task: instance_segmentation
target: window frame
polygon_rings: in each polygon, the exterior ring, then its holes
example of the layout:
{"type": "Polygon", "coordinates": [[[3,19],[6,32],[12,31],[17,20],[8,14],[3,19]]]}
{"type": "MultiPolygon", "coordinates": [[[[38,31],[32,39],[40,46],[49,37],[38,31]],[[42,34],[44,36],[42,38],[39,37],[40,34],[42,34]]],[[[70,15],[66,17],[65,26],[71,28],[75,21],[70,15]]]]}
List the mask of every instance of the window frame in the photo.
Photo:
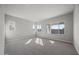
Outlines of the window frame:
{"type": "Polygon", "coordinates": [[[64,28],[65,28],[65,25],[64,22],[56,23],[55,24],[50,24],[50,27],[48,29],[50,28],[50,30],[49,31],[51,34],[64,34],[64,28]],[[57,25],[58,26],[57,29],[56,28],[54,29],[51,28],[51,26],[56,26],[57,25]],[[60,29],[60,25],[63,24],[64,26],[63,26],[64,27],[63,29],[60,29]],[[53,31],[51,32],[51,31],[53,31]],[[56,32],[58,32],[56,33],[56,32]],[[55,32],[54,32],[55,31],[55,32]],[[61,31],[61,32],[60,32],[61,31]],[[63,31],[63,32],[62,31],[63,31]],[[53,33],[52,33],[53,32],[53,33]]]}

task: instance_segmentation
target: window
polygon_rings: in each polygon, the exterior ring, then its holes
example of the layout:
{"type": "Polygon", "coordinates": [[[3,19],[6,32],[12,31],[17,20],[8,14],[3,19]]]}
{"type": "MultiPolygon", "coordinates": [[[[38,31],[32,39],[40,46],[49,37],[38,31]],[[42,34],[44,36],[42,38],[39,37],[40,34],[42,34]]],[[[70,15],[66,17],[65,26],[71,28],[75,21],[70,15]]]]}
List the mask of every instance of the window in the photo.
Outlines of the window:
{"type": "Polygon", "coordinates": [[[37,32],[37,31],[40,32],[41,30],[41,25],[37,25],[33,24],[33,30],[37,32]]]}
{"type": "Polygon", "coordinates": [[[60,34],[64,34],[64,23],[60,23],[59,26],[59,30],[60,34]]]}
{"type": "Polygon", "coordinates": [[[37,29],[39,33],[41,30],[41,25],[37,25],[37,29]]]}
{"type": "Polygon", "coordinates": [[[53,34],[64,34],[64,23],[60,23],[56,24],[50,25],[50,32],[53,34]]]}
{"type": "Polygon", "coordinates": [[[56,25],[51,25],[50,30],[52,34],[58,34],[59,27],[58,24],[54,24],[56,25]]]}
{"type": "Polygon", "coordinates": [[[33,23],[33,29],[35,29],[35,25],[33,23]]]}

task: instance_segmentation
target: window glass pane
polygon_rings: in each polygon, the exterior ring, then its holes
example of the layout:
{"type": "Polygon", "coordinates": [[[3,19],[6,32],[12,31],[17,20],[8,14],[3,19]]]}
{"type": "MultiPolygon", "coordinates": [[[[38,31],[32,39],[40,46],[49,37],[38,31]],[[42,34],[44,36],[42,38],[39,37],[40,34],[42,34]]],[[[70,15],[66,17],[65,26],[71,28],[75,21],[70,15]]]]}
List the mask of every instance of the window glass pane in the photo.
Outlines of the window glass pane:
{"type": "Polygon", "coordinates": [[[64,26],[65,28],[64,24],[59,24],[59,28],[61,28],[59,30],[60,34],[64,34],[64,26]]]}
{"type": "Polygon", "coordinates": [[[64,23],[59,23],[57,24],[51,25],[50,28],[52,34],[64,34],[64,26],[65,28],[64,23]]]}
{"type": "Polygon", "coordinates": [[[52,25],[51,28],[52,29],[59,29],[59,27],[57,23],[56,25],[52,25]]]}
{"type": "Polygon", "coordinates": [[[64,24],[59,24],[59,29],[64,29],[64,24]]]}
{"type": "Polygon", "coordinates": [[[41,25],[39,25],[33,24],[33,27],[32,27],[35,33],[36,32],[39,31],[37,32],[41,31],[41,25]]]}
{"type": "Polygon", "coordinates": [[[37,25],[37,29],[41,29],[41,25],[37,25]]]}
{"type": "Polygon", "coordinates": [[[33,23],[33,29],[35,29],[35,25],[33,23]]]}
{"type": "Polygon", "coordinates": [[[58,34],[58,30],[59,28],[58,24],[54,24],[56,25],[51,25],[51,33],[54,34],[58,34]]]}
{"type": "Polygon", "coordinates": [[[39,33],[41,30],[41,25],[37,25],[37,29],[39,33]]]}

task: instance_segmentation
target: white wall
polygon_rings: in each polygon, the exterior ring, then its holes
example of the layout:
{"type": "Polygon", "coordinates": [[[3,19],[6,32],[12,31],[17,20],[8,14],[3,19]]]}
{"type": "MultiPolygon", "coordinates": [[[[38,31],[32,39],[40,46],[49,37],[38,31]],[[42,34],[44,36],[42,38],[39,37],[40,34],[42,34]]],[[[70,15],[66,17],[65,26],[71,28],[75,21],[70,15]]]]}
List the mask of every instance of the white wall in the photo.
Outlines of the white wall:
{"type": "Polygon", "coordinates": [[[41,33],[38,33],[38,36],[45,38],[48,38],[54,40],[58,40],[67,42],[72,43],[73,41],[73,13],[72,12],[64,15],[63,15],[53,18],[52,18],[39,22],[39,24],[42,24],[42,29],[41,33]],[[60,34],[48,34],[46,31],[46,25],[49,24],[59,23],[60,22],[64,22],[65,25],[64,34],[58,35],[60,34]]]}
{"type": "Polygon", "coordinates": [[[74,16],[74,44],[76,49],[79,55],[79,5],[75,5],[74,16]]]}
{"type": "Polygon", "coordinates": [[[5,35],[4,32],[5,34],[4,29],[5,31],[4,26],[4,15],[5,11],[4,10],[4,6],[2,5],[0,5],[0,55],[4,54],[4,40],[5,36],[4,38],[5,35]]]}
{"type": "Polygon", "coordinates": [[[27,37],[28,37],[28,36],[33,34],[32,26],[33,22],[23,19],[15,17],[9,15],[5,15],[6,25],[6,34],[6,38],[11,40],[12,39],[23,38],[24,36],[27,37]],[[15,23],[15,31],[13,32],[7,31],[8,28],[9,29],[8,27],[7,29],[8,25],[9,21],[14,21],[15,23]]]}

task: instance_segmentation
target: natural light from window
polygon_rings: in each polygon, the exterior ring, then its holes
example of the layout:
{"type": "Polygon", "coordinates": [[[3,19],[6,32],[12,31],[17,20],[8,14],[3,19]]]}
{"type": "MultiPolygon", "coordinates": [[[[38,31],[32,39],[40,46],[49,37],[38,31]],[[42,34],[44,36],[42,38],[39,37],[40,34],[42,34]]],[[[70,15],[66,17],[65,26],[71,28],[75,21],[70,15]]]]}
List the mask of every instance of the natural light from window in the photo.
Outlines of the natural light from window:
{"type": "Polygon", "coordinates": [[[36,38],[35,43],[40,44],[38,45],[44,46],[42,39],[38,38],[36,38]]]}
{"type": "Polygon", "coordinates": [[[49,40],[50,43],[53,44],[55,43],[55,41],[49,40]]]}
{"type": "Polygon", "coordinates": [[[30,39],[24,44],[26,45],[30,43],[32,43],[30,42],[34,39],[30,39]]]}
{"type": "Polygon", "coordinates": [[[57,25],[53,25],[52,24],[51,29],[64,29],[64,24],[55,24],[57,25]]]}

